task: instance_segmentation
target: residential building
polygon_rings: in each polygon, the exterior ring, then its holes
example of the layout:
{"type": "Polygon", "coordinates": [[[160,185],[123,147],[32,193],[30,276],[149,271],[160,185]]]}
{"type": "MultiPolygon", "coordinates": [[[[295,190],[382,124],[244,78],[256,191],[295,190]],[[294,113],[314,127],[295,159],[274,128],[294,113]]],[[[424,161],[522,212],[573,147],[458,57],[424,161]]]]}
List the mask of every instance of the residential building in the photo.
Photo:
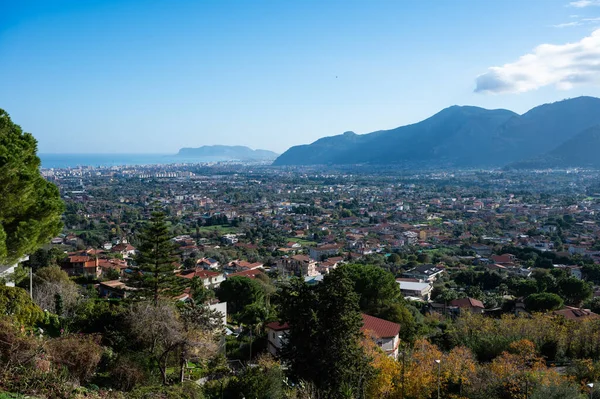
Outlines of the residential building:
{"type": "Polygon", "coordinates": [[[98,285],[98,289],[100,297],[113,298],[127,298],[130,292],[134,290],[133,288],[127,286],[125,283],[118,280],[112,280],[110,281],[100,282],[98,285]]]}
{"type": "Polygon", "coordinates": [[[229,278],[237,276],[243,277],[247,277],[253,279],[257,277],[259,275],[265,273],[260,269],[249,269],[251,270],[246,270],[234,273],[228,274],[226,275],[226,279],[229,278]]]}
{"type": "Polygon", "coordinates": [[[431,264],[424,264],[416,267],[402,274],[404,277],[417,279],[423,281],[429,282],[433,282],[446,270],[442,267],[431,264]]]}
{"type": "Polygon", "coordinates": [[[399,335],[400,329],[400,325],[389,321],[371,316],[366,314],[362,314],[363,322],[363,326],[361,329],[364,333],[368,334],[382,350],[386,352],[387,355],[395,359],[398,357],[398,349],[400,342],[399,335]]]}
{"type": "Polygon", "coordinates": [[[268,344],[267,347],[268,351],[274,356],[278,356],[285,342],[285,333],[289,330],[289,326],[287,323],[281,324],[278,322],[272,322],[266,325],[267,337],[268,344]]]}
{"type": "Polygon", "coordinates": [[[123,256],[123,258],[131,258],[135,256],[136,252],[136,248],[129,244],[130,243],[123,242],[110,248],[110,252],[117,253],[123,256]]]}
{"type": "Polygon", "coordinates": [[[218,303],[213,303],[209,305],[210,310],[215,310],[221,313],[222,315],[222,323],[224,327],[227,323],[227,302],[216,302],[218,303]]]}
{"type": "Polygon", "coordinates": [[[15,286],[14,282],[8,279],[14,272],[19,263],[29,260],[29,256],[25,256],[17,261],[17,262],[11,265],[0,265],[0,279],[4,279],[5,281],[5,285],[8,286],[13,287],[15,286]]]}
{"type": "Polygon", "coordinates": [[[310,276],[314,276],[318,275],[317,268],[317,262],[305,255],[296,255],[291,257],[287,256],[284,256],[279,259],[276,267],[279,272],[283,275],[310,276]]]}
{"type": "Polygon", "coordinates": [[[343,244],[327,244],[325,245],[318,246],[309,249],[309,255],[311,259],[319,261],[325,258],[333,255],[337,255],[343,248],[343,244]]]}
{"type": "Polygon", "coordinates": [[[210,258],[202,258],[197,261],[197,266],[201,267],[205,269],[215,269],[219,268],[220,265],[218,261],[214,259],[210,258]]]}
{"type": "Polygon", "coordinates": [[[577,321],[589,319],[596,319],[600,317],[600,315],[590,311],[589,309],[584,309],[566,306],[565,308],[552,312],[553,314],[562,316],[569,320],[573,320],[577,321]]]}
{"type": "Polygon", "coordinates": [[[484,257],[489,257],[492,253],[492,249],[491,247],[487,245],[478,244],[474,244],[471,246],[471,250],[473,250],[476,254],[481,256],[484,257]]]}
{"type": "MultiPolygon", "coordinates": [[[[389,321],[371,316],[366,314],[362,314],[363,324],[361,331],[373,339],[376,344],[391,357],[396,359],[398,355],[400,325],[389,321]]],[[[285,333],[289,330],[290,326],[286,323],[282,324],[278,322],[273,322],[266,325],[267,332],[268,346],[269,352],[273,355],[278,355],[285,342],[285,333]]]]}
{"type": "Polygon", "coordinates": [[[200,279],[203,283],[205,287],[209,288],[210,287],[214,288],[218,288],[221,283],[226,280],[224,274],[219,272],[207,270],[200,268],[190,270],[186,270],[178,274],[178,276],[187,279],[192,279],[196,277],[200,279]]]}
{"type": "Polygon", "coordinates": [[[237,243],[239,241],[236,234],[225,234],[221,239],[225,244],[229,245],[233,245],[237,243]]]}
{"type": "Polygon", "coordinates": [[[406,298],[411,299],[413,298],[418,299],[425,301],[429,301],[432,289],[432,285],[428,282],[422,282],[404,281],[401,279],[396,281],[399,284],[402,295],[406,298]]]}
{"type": "Polygon", "coordinates": [[[461,311],[469,311],[473,313],[484,313],[485,307],[482,302],[476,299],[472,298],[460,298],[451,301],[449,306],[457,308],[461,311]]]}
{"type": "Polygon", "coordinates": [[[242,260],[235,260],[230,262],[225,266],[223,268],[224,271],[234,273],[238,272],[258,269],[263,267],[264,265],[263,263],[259,262],[250,263],[250,262],[242,260]]]}

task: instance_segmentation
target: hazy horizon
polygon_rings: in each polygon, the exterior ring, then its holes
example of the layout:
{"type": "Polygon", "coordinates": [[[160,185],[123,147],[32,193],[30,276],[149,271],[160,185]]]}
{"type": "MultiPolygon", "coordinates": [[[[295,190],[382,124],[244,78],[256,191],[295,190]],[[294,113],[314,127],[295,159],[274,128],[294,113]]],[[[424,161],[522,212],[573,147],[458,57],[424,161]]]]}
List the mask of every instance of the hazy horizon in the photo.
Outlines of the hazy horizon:
{"type": "Polygon", "coordinates": [[[40,153],[66,154],[175,154],[180,148],[207,145],[240,145],[282,153],[290,147],[348,131],[363,134],[418,122],[454,104],[508,109],[521,114],[538,105],[584,95],[600,97],[600,73],[596,67],[600,54],[600,2],[557,0],[522,2],[517,0],[487,1],[358,2],[234,2],[101,1],[84,2],[68,0],[55,2],[16,2],[5,6],[0,17],[0,69],[5,83],[0,95],[0,104],[22,128],[37,137],[40,153]]]}

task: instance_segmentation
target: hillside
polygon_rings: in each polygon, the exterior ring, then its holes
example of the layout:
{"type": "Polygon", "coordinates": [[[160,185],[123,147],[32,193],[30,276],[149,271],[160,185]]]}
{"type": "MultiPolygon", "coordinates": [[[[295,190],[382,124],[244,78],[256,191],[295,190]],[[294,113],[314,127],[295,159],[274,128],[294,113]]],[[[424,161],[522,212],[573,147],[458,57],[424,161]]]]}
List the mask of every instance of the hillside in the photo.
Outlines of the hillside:
{"type": "Polygon", "coordinates": [[[278,154],[271,151],[258,149],[254,150],[245,146],[236,146],[215,145],[211,146],[203,146],[196,148],[181,148],[176,156],[188,159],[202,159],[215,161],[219,160],[223,161],[232,160],[255,161],[264,160],[272,160],[277,158],[278,154]]]}
{"type": "Polygon", "coordinates": [[[556,168],[579,167],[600,168],[600,159],[597,152],[600,148],[600,127],[598,125],[585,130],[560,145],[553,150],[536,158],[511,164],[507,167],[514,169],[537,169],[556,168]]]}
{"type": "Polygon", "coordinates": [[[503,166],[509,163],[542,155],[570,139],[583,130],[600,123],[600,99],[591,97],[579,97],[537,107],[522,115],[504,109],[492,110],[469,106],[451,106],[423,121],[389,130],[360,135],[350,132],[320,139],[311,144],[292,147],[274,161],[274,165],[347,164],[367,163],[372,164],[398,164],[408,166],[503,166]]]}

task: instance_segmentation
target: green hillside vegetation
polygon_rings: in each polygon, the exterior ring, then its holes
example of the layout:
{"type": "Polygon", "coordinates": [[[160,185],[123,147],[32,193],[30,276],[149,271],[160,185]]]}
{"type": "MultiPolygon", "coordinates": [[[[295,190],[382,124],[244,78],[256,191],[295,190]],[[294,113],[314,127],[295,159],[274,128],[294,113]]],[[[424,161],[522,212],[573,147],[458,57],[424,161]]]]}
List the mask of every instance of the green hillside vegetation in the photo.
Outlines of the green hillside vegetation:
{"type": "Polygon", "coordinates": [[[467,166],[471,167],[492,166],[504,166],[510,163],[538,156],[554,149],[585,129],[600,124],[600,99],[591,97],[579,97],[537,107],[522,115],[506,110],[491,110],[468,106],[452,106],[421,122],[388,130],[359,135],[349,132],[337,136],[322,138],[311,144],[292,147],[275,160],[274,165],[351,164],[396,164],[409,167],[467,166]]]}
{"type": "Polygon", "coordinates": [[[519,162],[509,165],[509,168],[522,169],[569,168],[567,167],[600,168],[600,157],[597,156],[600,149],[600,125],[589,128],[583,131],[551,151],[539,157],[530,160],[519,162]]]}

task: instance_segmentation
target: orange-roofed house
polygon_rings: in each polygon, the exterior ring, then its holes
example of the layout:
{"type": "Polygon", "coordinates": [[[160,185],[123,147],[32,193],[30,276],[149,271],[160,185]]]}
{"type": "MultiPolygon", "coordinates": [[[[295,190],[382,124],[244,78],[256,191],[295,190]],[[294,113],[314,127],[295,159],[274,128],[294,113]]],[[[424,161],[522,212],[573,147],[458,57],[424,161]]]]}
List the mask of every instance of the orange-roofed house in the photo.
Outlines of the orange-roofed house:
{"type": "Polygon", "coordinates": [[[451,301],[449,305],[452,307],[458,307],[461,311],[466,310],[470,311],[473,313],[483,313],[485,309],[484,304],[479,300],[472,298],[458,298],[460,299],[455,299],[451,301]]]}
{"type": "Polygon", "coordinates": [[[247,270],[239,272],[229,274],[225,277],[228,278],[235,277],[235,276],[252,278],[253,279],[257,277],[259,275],[264,273],[262,270],[258,269],[250,269],[252,270],[247,270]]]}
{"type": "Polygon", "coordinates": [[[233,273],[238,272],[258,269],[264,267],[263,263],[257,262],[252,263],[247,261],[241,260],[235,260],[228,263],[224,268],[224,270],[233,273]]]}
{"type": "Polygon", "coordinates": [[[195,268],[197,269],[187,270],[182,272],[177,275],[180,277],[186,279],[191,280],[196,277],[203,281],[204,287],[210,287],[217,288],[225,279],[224,274],[220,272],[213,271],[207,270],[200,268],[195,268]]]}

